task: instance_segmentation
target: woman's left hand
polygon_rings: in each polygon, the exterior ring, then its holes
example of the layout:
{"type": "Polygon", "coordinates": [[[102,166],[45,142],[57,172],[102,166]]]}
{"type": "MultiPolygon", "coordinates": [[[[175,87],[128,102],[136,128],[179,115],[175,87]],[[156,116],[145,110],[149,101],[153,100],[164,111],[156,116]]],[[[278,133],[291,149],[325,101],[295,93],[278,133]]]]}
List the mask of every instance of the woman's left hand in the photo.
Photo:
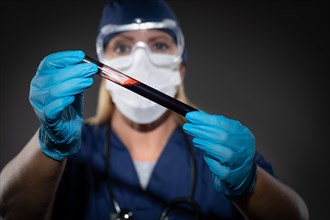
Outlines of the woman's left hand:
{"type": "Polygon", "coordinates": [[[184,131],[193,137],[193,144],[205,152],[204,158],[210,169],[213,174],[216,190],[231,199],[238,198],[250,193],[254,186],[256,178],[256,166],[254,161],[255,149],[255,140],[254,136],[250,130],[238,121],[232,120],[222,116],[208,114],[202,111],[193,111],[186,114],[187,123],[185,123],[183,127],[184,131]]]}

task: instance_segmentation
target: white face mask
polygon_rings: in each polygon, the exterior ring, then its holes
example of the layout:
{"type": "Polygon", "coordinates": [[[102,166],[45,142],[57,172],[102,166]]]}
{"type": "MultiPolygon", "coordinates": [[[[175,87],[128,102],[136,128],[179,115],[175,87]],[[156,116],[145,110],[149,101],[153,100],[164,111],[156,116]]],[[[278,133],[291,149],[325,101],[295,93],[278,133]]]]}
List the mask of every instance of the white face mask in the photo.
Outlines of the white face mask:
{"type": "MultiPolygon", "coordinates": [[[[118,70],[133,78],[138,80],[172,97],[176,95],[178,87],[181,83],[181,79],[178,67],[178,64],[168,63],[167,61],[171,59],[173,55],[163,54],[149,54],[142,48],[138,48],[131,54],[126,56],[115,58],[111,60],[102,60],[105,64],[118,70]],[[154,64],[151,60],[157,60],[158,65],[154,64]]],[[[129,90],[110,81],[106,81],[106,89],[110,92],[113,101],[122,114],[130,120],[138,124],[148,124],[153,122],[159,118],[168,110],[162,106],[139,95],[129,90]]]]}

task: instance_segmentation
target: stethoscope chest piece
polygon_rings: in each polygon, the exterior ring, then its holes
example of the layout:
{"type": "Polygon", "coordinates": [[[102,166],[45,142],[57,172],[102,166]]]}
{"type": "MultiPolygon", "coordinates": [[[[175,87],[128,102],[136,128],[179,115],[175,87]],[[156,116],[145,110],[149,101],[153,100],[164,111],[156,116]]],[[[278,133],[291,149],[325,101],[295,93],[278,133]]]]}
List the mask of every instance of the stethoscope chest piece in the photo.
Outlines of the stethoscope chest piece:
{"type": "Polygon", "coordinates": [[[122,210],[118,213],[119,212],[111,213],[110,216],[110,220],[131,220],[135,218],[133,218],[133,214],[130,210],[126,209],[120,209],[122,210]]]}

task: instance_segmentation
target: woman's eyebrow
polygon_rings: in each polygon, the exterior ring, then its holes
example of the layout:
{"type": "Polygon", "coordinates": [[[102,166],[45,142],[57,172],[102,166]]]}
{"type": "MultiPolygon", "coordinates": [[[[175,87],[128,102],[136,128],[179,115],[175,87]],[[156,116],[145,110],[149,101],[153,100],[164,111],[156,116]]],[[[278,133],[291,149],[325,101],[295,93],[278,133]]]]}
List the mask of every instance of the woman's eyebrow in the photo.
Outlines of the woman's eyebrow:
{"type": "Polygon", "coordinates": [[[156,36],[149,38],[149,41],[154,41],[160,39],[170,40],[171,42],[172,38],[169,36],[160,35],[156,36]]]}
{"type": "Polygon", "coordinates": [[[125,38],[123,39],[130,41],[134,41],[134,38],[123,34],[121,35],[119,35],[113,39],[116,40],[123,40],[120,38],[125,38]]]}

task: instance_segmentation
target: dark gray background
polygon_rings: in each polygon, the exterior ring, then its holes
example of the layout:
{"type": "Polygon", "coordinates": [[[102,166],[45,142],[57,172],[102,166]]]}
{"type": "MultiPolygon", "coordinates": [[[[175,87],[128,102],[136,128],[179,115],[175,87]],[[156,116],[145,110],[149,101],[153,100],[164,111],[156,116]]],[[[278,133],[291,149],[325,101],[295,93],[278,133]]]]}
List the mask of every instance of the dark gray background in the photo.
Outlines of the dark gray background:
{"type": "MultiPolygon", "coordinates": [[[[207,112],[220,114],[239,120],[251,129],[255,134],[259,151],[273,164],[279,179],[293,188],[304,198],[310,210],[311,219],[328,219],[330,183],[329,178],[329,120],[327,102],[329,105],[329,81],[326,77],[329,71],[328,1],[177,1],[171,0],[171,4],[179,16],[186,39],[189,54],[187,75],[185,80],[187,93],[194,103],[207,112]]],[[[1,120],[0,169],[16,155],[38,128],[39,123],[28,101],[29,84],[40,62],[47,54],[58,51],[80,49],[95,58],[94,42],[104,0],[76,1],[62,1],[50,1],[38,4],[32,1],[1,1],[1,120]]],[[[94,86],[86,92],[85,117],[94,115],[97,96],[97,89],[100,79],[96,76],[94,86]]]]}

